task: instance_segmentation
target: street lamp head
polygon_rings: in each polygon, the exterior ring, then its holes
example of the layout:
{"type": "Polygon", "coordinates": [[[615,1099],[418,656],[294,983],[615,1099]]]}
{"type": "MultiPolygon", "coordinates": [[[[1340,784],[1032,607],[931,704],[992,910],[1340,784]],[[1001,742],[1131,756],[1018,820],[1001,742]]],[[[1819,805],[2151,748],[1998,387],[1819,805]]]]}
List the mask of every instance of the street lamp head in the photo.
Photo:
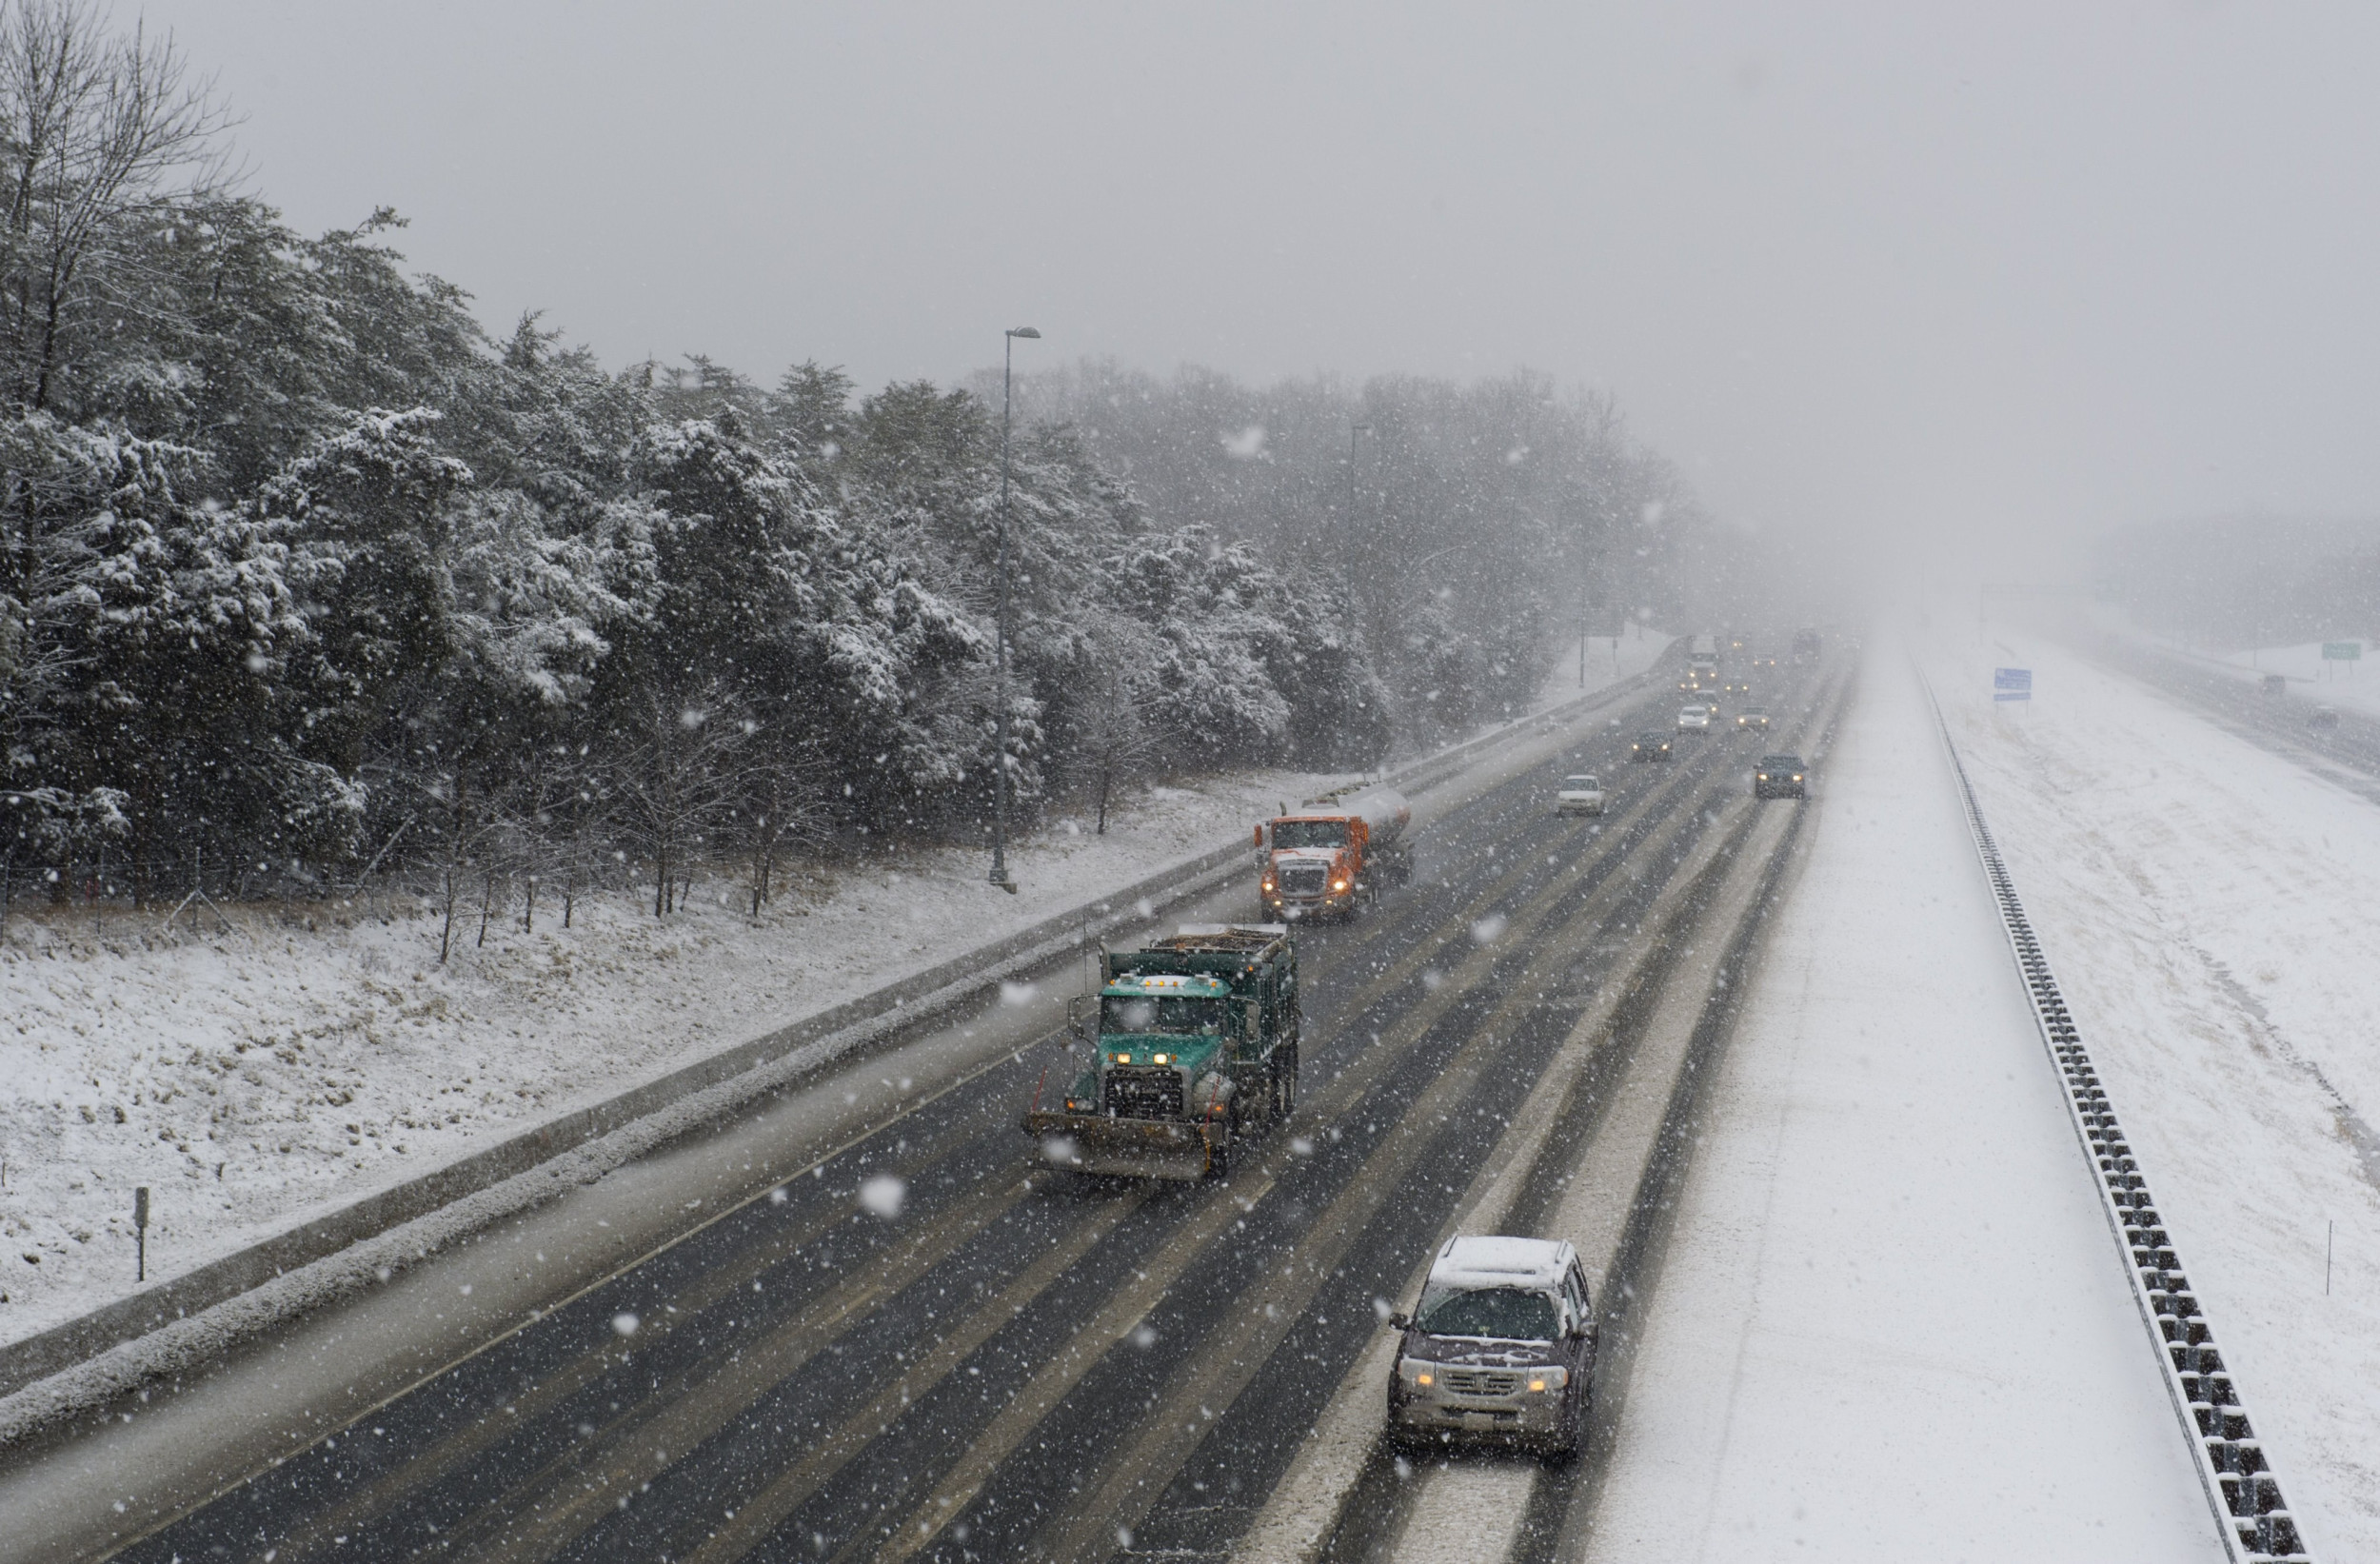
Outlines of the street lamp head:
{"type": "Polygon", "coordinates": [[[1040,339],[1041,335],[1036,328],[1029,327],[1008,329],[1005,334],[1012,338],[1040,339]]]}

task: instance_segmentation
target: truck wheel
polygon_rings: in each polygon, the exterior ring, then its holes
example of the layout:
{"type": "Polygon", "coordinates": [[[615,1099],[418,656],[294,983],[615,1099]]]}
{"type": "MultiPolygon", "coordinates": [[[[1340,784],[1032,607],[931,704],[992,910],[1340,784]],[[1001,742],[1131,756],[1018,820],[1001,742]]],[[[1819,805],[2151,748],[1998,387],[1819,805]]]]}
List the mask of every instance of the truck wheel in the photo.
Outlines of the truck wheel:
{"type": "Polygon", "coordinates": [[[1237,1100],[1226,1104],[1224,1119],[1224,1135],[1221,1145],[1210,1146],[1206,1170],[1207,1178],[1220,1180],[1228,1177],[1232,1158],[1240,1135],[1240,1124],[1237,1100]]]}

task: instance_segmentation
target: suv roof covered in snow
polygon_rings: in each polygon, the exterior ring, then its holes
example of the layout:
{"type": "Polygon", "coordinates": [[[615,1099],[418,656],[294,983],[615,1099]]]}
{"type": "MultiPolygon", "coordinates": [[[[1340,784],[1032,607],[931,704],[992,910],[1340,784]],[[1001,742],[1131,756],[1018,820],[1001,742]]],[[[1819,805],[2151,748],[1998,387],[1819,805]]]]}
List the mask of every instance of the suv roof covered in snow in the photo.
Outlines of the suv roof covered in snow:
{"type": "Polygon", "coordinates": [[[1558,1288],[1571,1259],[1571,1246],[1563,1241],[1502,1236],[1471,1236],[1450,1238],[1432,1266],[1431,1282],[1467,1287],[1510,1287],[1537,1290],[1558,1288]]]}

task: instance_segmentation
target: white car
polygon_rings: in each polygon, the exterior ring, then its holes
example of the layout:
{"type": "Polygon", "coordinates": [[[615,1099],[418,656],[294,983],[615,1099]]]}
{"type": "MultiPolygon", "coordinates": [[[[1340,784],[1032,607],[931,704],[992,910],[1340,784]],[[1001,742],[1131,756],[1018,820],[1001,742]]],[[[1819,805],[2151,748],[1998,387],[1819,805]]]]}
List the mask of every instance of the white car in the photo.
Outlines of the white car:
{"type": "Polygon", "coordinates": [[[1605,810],[1605,791],[1597,777],[1591,775],[1573,775],[1563,779],[1557,794],[1557,815],[1576,814],[1600,816],[1605,810]]]}
{"type": "Polygon", "coordinates": [[[1699,704],[1689,704],[1681,709],[1676,720],[1676,729],[1680,732],[1707,732],[1711,724],[1711,711],[1709,707],[1699,704]]]}
{"type": "Polygon", "coordinates": [[[1591,1391],[1597,1332],[1582,1266],[1568,1241],[1483,1235],[1451,1238],[1437,1256],[1415,1314],[1391,1316],[1400,1338],[1388,1390],[1389,1435],[1398,1443],[1445,1442],[1471,1436],[1532,1446],[1559,1456],[1577,1452],[1591,1391]]]}

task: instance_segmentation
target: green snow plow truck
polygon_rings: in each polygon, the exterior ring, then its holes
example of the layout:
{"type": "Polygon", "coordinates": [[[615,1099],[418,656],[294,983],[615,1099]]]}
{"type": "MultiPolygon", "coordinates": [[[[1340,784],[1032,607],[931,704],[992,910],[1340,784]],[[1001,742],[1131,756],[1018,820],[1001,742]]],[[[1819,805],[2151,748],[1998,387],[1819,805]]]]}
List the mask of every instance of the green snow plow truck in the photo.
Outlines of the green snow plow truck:
{"type": "Polygon", "coordinates": [[[1054,1167],[1089,1174],[1188,1180],[1224,1175],[1244,1135],[1293,1111],[1297,1095],[1299,1022],[1296,951],[1285,925],[1191,925],[1140,950],[1103,953],[1096,1019],[1080,1017],[1068,1051],[1078,1058],[1087,1045],[1094,1055],[1056,1106],[1044,1106],[1038,1093],[1022,1122],[1041,1160],[1054,1167]]]}

